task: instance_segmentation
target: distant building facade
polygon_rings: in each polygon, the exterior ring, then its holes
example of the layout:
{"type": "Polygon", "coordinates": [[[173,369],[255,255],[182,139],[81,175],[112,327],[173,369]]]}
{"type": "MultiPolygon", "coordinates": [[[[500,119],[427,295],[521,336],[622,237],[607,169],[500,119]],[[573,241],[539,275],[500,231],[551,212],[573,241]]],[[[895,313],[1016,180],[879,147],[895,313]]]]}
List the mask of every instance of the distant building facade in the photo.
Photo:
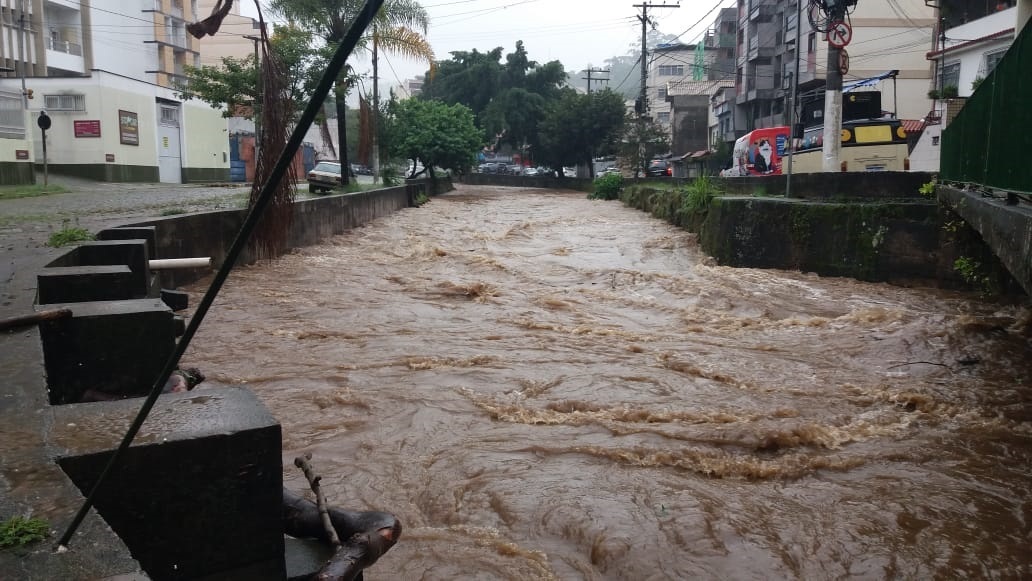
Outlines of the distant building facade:
{"type": "Polygon", "coordinates": [[[197,4],[188,0],[126,0],[105,8],[70,0],[0,0],[0,145],[0,170],[22,183],[32,179],[33,167],[42,163],[42,135],[35,122],[45,110],[53,125],[47,132],[48,164],[52,171],[112,181],[182,182],[224,180],[228,175],[226,123],[220,112],[197,100],[183,101],[175,90],[187,64],[199,65],[199,42],[185,32],[185,24],[197,18],[197,4]]]}

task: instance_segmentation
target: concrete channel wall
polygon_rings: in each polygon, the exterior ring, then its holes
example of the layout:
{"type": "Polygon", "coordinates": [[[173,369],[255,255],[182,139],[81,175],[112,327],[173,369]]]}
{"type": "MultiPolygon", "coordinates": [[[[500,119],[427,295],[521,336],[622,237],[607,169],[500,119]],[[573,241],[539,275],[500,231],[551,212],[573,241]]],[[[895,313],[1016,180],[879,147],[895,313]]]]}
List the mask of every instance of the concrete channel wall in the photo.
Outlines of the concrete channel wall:
{"type": "MultiPolygon", "coordinates": [[[[139,410],[143,400],[121,396],[146,394],[157,379],[184,325],[174,311],[183,309],[182,296],[164,290],[208,274],[211,269],[155,272],[148,269],[149,259],[210,256],[217,267],[223,263],[245,217],[244,211],[223,211],[167,217],[103,231],[98,240],[70,249],[39,272],[36,311],[71,310],[71,315],[39,323],[39,329],[2,337],[4,347],[17,350],[19,363],[12,379],[18,387],[0,401],[0,420],[18,437],[5,439],[0,476],[0,516],[32,514],[47,519],[56,535],[64,531],[139,410]],[[88,390],[117,399],[78,404],[88,390]]],[[[94,513],[88,516],[65,553],[38,546],[27,552],[0,551],[0,577],[23,579],[285,579],[318,563],[283,558],[281,426],[250,390],[237,387],[162,394],[129,450],[97,493],[94,513]]],[[[357,193],[332,195],[296,202],[288,247],[310,245],[413,205],[418,198],[451,190],[448,179],[357,193]]],[[[240,262],[253,262],[256,257],[246,252],[240,262]]]]}

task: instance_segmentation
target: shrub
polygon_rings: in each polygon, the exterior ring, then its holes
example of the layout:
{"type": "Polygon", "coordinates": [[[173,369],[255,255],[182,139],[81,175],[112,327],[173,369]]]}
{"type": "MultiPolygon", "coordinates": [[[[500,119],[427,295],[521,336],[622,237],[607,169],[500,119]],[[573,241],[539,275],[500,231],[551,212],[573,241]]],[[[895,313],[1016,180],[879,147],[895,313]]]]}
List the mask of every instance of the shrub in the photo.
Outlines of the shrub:
{"type": "Polygon", "coordinates": [[[398,186],[401,180],[397,169],[391,164],[383,164],[380,168],[380,172],[383,185],[386,187],[398,186]]]}
{"type": "Polygon", "coordinates": [[[15,516],[0,523],[0,548],[26,545],[30,543],[45,539],[49,534],[49,524],[45,521],[34,518],[26,519],[22,517],[15,516]]]}
{"type": "Polygon", "coordinates": [[[919,188],[919,192],[922,196],[927,197],[935,197],[936,193],[936,181],[933,177],[933,180],[924,184],[919,188]]]}
{"type": "Polygon", "coordinates": [[[588,195],[588,199],[614,200],[618,198],[623,188],[623,177],[614,173],[610,173],[600,176],[594,180],[594,192],[588,195]]]}
{"type": "Polygon", "coordinates": [[[707,209],[713,197],[720,193],[715,182],[705,175],[698,178],[685,188],[683,195],[682,207],[686,210],[693,212],[701,212],[707,209]]]}
{"type": "Polygon", "coordinates": [[[82,228],[66,228],[52,233],[48,241],[48,245],[55,248],[82,241],[90,241],[95,239],[95,236],[87,230],[82,228]]]}

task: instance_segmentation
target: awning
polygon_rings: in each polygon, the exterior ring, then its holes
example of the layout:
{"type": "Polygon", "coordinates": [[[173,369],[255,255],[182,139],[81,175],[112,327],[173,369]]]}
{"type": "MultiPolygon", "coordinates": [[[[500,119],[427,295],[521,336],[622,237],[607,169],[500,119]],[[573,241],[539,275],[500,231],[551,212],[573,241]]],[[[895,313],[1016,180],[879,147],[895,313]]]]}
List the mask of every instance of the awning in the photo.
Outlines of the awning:
{"type": "Polygon", "coordinates": [[[697,159],[703,157],[710,154],[710,150],[701,150],[695,152],[691,154],[691,158],[693,159],[697,159]]]}
{"type": "Polygon", "coordinates": [[[917,133],[922,131],[926,125],[925,120],[921,119],[916,120],[908,119],[901,119],[900,122],[902,127],[908,134],[913,133],[917,133]]]}
{"type": "Polygon", "coordinates": [[[844,93],[848,92],[854,89],[866,86],[871,86],[884,79],[894,77],[898,74],[899,70],[891,70],[880,75],[873,77],[860,80],[843,86],[842,91],[844,93]]]}

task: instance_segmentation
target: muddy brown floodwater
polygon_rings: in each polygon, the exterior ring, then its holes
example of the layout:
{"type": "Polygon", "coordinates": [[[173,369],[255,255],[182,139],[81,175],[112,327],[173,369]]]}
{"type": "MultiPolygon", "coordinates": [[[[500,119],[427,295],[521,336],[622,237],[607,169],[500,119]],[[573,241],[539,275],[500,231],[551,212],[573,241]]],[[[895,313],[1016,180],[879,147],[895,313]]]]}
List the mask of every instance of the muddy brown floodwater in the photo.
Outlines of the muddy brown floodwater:
{"type": "Polygon", "coordinates": [[[582,193],[469,186],[280,259],[234,271],[183,361],[207,373],[206,386],[247,384],[283,423],[284,482],[295,491],[307,488],[292,459],[309,450],[332,503],[350,508],[391,510],[406,526],[400,543],[367,573],[367,579],[648,579],[1029,578],[1032,574],[1032,396],[1028,310],[988,303],[973,295],[859,282],[795,272],[720,267],[701,252],[693,235],[616,202],[589,201],[582,193]]]}

